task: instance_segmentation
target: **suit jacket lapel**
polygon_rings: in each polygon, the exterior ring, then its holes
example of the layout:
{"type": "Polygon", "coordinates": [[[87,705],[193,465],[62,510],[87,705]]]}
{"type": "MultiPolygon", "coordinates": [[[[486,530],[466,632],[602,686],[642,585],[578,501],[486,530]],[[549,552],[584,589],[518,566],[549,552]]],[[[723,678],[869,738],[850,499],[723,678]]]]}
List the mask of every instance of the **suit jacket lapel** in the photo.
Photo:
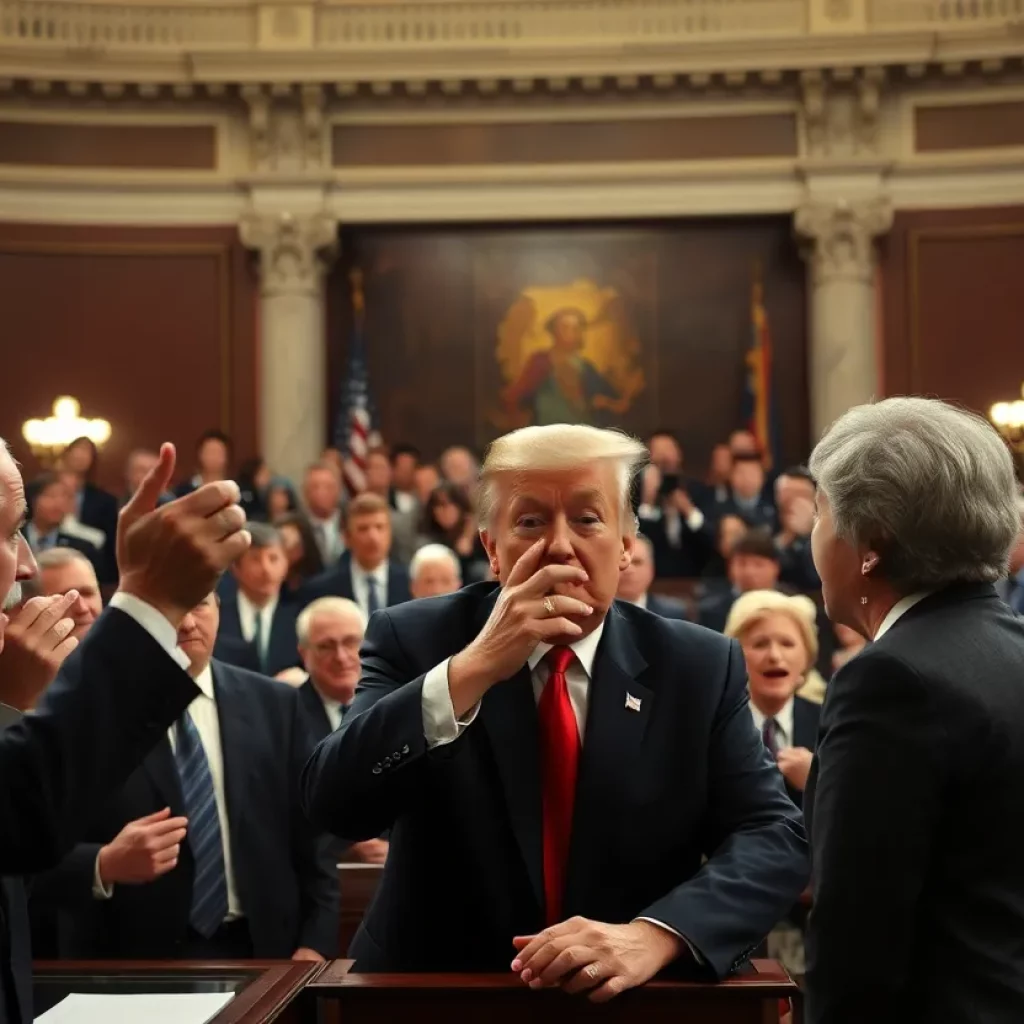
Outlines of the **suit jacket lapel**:
{"type": "Polygon", "coordinates": [[[249,749],[252,725],[246,695],[229,667],[213,660],[212,665],[215,696],[217,707],[224,771],[225,800],[229,813],[232,847],[237,844],[242,833],[242,820],[251,795],[248,785],[251,763],[247,753],[249,749]]]}
{"type": "Polygon", "coordinates": [[[565,917],[571,916],[582,899],[595,885],[612,884],[612,880],[593,877],[602,859],[594,853],[604,849],[609,839],[607,831],[610,824],[629,820],[629,805],[635,788],[644,739],[654,702],[653,691],[636,681],[647,666],[631,629],[624,617],[613,608],[609,611],[595,660],[589,690],[587,718],[577,781],[565,900],[565,917]]]}
{"type": "Polygon", "coordinates": [[[153,785],[171,811],[172,816],[184,813],[184,802],[179,775],[170,742],[167,737],[163,737],[150,752],[143,762],[143,768],[149,777],[153,785]]]}
{"type": "MultiPolygon", "coordinates": [[[[539,742],[535,700],[529,667],[524,665],[515,676],[492,687],[482,699],[479,713],[493,750],[512,828],[539,906],[544,906],[541,784],[539,742]]],[[[475,633],[482,627],[494,606],[500,592],[497,588],[482,602],[475,633]]]]}
{"type": "Polygon", "coordinates": [[[245,640],[241,624],[237,596],[233,596],[222,602],[220,624],[219,629],[224,635],[235,636],[244,641],[245,640]]]}
{"type": "Polygon", "coordinates": [[[325,707],[311,680],[307,679],[299,688],[299,698],[305,707],[310,720],[315,727],[313,737],[318,743],[332,732],[332,726],[325,707]]]}

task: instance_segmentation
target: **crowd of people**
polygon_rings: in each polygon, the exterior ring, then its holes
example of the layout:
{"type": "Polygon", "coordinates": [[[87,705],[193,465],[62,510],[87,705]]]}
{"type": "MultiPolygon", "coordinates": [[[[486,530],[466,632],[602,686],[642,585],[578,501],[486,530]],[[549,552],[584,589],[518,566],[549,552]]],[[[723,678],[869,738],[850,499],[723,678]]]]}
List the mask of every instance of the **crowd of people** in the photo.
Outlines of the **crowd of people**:
{"type": "MultiPolygon", "coordinates": [[[[989,428],[937,402],[854,409],[816,449],[810,464],[772,473],[746,430],[715,449],[706,479],[687,476],[678,438],[662,430],[641,443],[622,434],[569,425],[521,430],[494,442],[482,466],[467,448],[450,448],[432,465],[410,444],[367,453],[365,491],[345,495],[340,453],[328,448],[295,487],[257,459],[232,472],[230,439],[212,430],[196,446],[194,473],[172,487],[168,452],[133,451],[120,498],[95,486],[97,450],[86,438],[71,443],[54,468],[5,499],[13,556],[0,680],[31,678],[16,706],[37,711],[12,727],[31,739],[40,722],[60,736],[88,690],[96,733],[128,747],[46,801],[49,847],[8,869],[34,874],[29,921],[37,954],[81,958],[329,958],[338,954],[338,859],[395,863],[352,946],[361,970],[495,970],[510,942],[522,981],[608,998],[673,964],[721,976],[739,967],[772,928],[809,937],[808,978],[827,979],[823,1021],[855,1020],[851,981],[836,964],[854,950],[809,923],[798,899],[808,879],[807,841],[798,809],[813,792],[819,828],[814,902],[819,918],[846,921],[856,908],[830,872],[865,883],[843,814],[870,834],[869,793],[890,823],[902,813],[896,791],[845,739],[858,722],[878,728],[873,757],[890,758],[904,736],[844,687],[821,714],[827,678],[861,680],[869,662],[891,672],[925,759],[949,722],[916,704],[914,672],[930,673],[973,732],[994,727],[949,678],[949,666],[900,643],[915,631],[938,651],[953,612],[975,618],[1003,677],[1016,655],[1024,579],[1024,529],[1010,460],[989,428]],[[148,694],[109,710],[119,674],[146,670],[157,654],[179,677],[143,731],[133,722],[148,694]],[[118,628],[127,652],[120,666],[103,641],[118,628]],[[821,774],[816,748],[831,741],[831,772],[821,774]],[[930,487],[931,505],[919,505],[916,487],[930,487]],[[932,434],[936,416],[947,433],[943,445],[932,434]]],[[[939,822],[936,803],[898,856],[909,859],[939,822]]],[[[8,1010],[27,998],[18,972],[5,988],[8,1010]]],[[[919,865],[899,862],[908,884],[928,889],[919,865]]],[[[801,943],[776,951],[803,973],[801,943]]],[[[987,792],[986,802],[1007,809],[1017,792],[987,792]]],[[[994,693],[990,702],[1012,716],[1013,694],[994,693]]],[[[1012,761],[1020,744],[1013,733],[1000,750],[1012,761]]],[[[946,783],[917,775],[922,794],[946,783]]],[[[965,799],[977,778],[957,777],[965,799]]]]}

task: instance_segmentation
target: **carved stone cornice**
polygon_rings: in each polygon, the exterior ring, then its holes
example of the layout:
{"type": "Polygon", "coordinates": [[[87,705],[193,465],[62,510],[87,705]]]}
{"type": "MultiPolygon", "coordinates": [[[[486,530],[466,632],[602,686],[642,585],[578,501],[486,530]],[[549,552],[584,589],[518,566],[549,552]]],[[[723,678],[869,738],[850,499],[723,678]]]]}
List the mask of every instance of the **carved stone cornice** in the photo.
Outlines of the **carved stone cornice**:
{"type": "Polygon", "coordinates": [[[328,212],[300,215],[249,212],[241,219],[239,227],[242,243],[260,253],[261,291],[266,296],[289,294],[319,294],[323,274],[335,254],[337,245],[337,221],[328,212]]]}
{"type": "Polygon", "coordinates": [[[806,244],[803,251],[812,268],[815,286],[839,280],[853,280],[870,283],[874,273],[874,240],[890,229],[893,219],[892,205],[886,198],[874,198],[852,202],[808,201],[797,209],[794,220],[795,232],[806,244]]]}

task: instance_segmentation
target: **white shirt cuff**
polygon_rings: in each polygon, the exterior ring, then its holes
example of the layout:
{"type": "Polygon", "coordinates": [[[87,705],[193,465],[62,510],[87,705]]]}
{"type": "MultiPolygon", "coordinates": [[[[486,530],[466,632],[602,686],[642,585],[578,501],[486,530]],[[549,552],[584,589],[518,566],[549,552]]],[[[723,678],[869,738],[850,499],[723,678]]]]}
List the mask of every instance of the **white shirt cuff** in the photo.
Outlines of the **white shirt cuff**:
{"type": "Polygon", "coordinates": [[[649,923],[667,931],[685,943],[695,960],[700,965],[705,965],[705,960],[688,939],[673,928],[661,921],[647,917],[639,917],[634,920],[648,922],[649,923]]]}
{"type": "Polygon", "coordinates": [[[448,666],[451,659],[446,659],[426,674],[422,689],[422,712],[424,735],[429,749],[454,742],[475,719],[479,709],[479,703],[472,708],[462,720],[456,719],[448,684],[448,666]]]}
{"type": "Polygon", "coordinates": [[[652,520],[656,520],[662,518],[662,510],[660,506],[647,504],[641,504],[638,509],[638,517],[652,520]]]}
{"type": "Polygon", "coordinates": [[[705,521],[704,513],[700,509],[695,507],[685,521],[687,528],[692,532],[698,532],[703,528],[705,521]]]}
{"type": "Polygon", "coordinates": [[[190,666],[190,662],[186,654],[177,647],[177,630],[165,616],[151,605],[135,596],[118,591],[110,600],[109,606],[116,608],[133,618],[175,661],[186,672],[190,666]]]}
{"type": "Polygon", "coordinates": [[[112,898],[114,890],[113,882],[109,886],[105,886],[101,878],[100,871],[100,857],[98,852],[95,863],[92,891],[93,899],[102,900],[106,900],[112,898]]]}

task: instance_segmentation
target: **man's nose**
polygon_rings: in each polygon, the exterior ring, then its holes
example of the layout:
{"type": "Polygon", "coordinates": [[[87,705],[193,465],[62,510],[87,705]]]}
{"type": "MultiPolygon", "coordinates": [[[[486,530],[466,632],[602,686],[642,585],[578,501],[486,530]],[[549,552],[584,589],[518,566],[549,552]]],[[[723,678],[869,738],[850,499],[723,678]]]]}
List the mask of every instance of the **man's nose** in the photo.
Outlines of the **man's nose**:
{"type": "Polygon", "coordinates": [[[563,514],[553,518],[547,548],[548,557],[562,559],[571,557],[573,553],[571,533],[567,519],[563,514]]]}
{"type": "Polygon", "coordinates": [[[20,582],[35,578],[38,573],[38,567],[33,553],[23,533],[19,533],[18,537],[17,554],[16,580],[20,582]]]}

